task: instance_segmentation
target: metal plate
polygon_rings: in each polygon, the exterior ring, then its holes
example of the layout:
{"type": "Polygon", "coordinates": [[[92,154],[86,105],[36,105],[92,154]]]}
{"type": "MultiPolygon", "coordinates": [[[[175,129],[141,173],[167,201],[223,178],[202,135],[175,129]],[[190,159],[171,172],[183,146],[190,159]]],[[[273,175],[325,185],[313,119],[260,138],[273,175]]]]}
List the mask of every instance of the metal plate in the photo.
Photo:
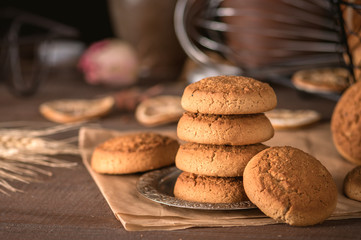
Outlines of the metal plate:
{"type": "Polygon", "coordinates": [[[245,201],[234,203],[208,203],[194,202],[186,201],[181,199],[175,198],[173,194],[173,190],[175,182],[181,171],[175,167],[170,167],[168,168],[164,168],[159,170],[155,170],[144,174],[140,177],[137,183],[137,191],[146,198],[152,201],[166,205],[176,207],[192,209],[211,210],[233,210],[252,209],[257,207],[249,201],[245,201]]]}

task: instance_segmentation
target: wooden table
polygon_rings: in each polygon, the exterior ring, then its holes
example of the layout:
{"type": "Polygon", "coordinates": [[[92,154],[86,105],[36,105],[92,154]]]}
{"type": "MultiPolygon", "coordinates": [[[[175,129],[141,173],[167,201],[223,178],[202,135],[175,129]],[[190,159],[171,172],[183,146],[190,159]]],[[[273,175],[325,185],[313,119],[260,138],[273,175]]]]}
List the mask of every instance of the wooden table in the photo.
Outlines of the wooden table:
{"type": "MultiPolygon", "coordinates": [[[[361,219],[327,221],[320,225],[309,227],[293,227],[283,224],[271,225],[256,227],[200,228],[172,231],[161,231],[127,232],[115,218],[105,200],[82,163],[80,157],[67,157],[67,159],[79,163],[73,169],[51,168],[54,176],[48,177],[42,177],[40,182],[25,184],[13,183],[24,193],[11,193],[10,197],[0,193],[0,239],[118,239],[262,239],[361,239],[361,219]]],[[[82,97],[87,98],[107,93],[114,90],[109,88],[87,85],[80,74],[71,70],[53,71],[42,84],[37,94],[27,98],[18,98],[9,93],[3,82],[0,82],[0,122],[9,121],[47,121],[38,113],[38,107],[42,102],[61,98],[82,97]]],[[[311,108],[321,111],[325,121],[330,119],[335,102],[309,95],[302,95],[291,89],[274,85],[279,101],[278,107],[305,108],[311,108]]],[[[98,121],[103,127],[117,129],[140,129],[144,128],[135,121],[132,113],[115,112],[98,121]]],[[[183,87],[169,86],[169,92],[181,94],[183,87]]],[[[162,127],[168,129],[175,129],[176,125],[172,124],[162,127]]]]}

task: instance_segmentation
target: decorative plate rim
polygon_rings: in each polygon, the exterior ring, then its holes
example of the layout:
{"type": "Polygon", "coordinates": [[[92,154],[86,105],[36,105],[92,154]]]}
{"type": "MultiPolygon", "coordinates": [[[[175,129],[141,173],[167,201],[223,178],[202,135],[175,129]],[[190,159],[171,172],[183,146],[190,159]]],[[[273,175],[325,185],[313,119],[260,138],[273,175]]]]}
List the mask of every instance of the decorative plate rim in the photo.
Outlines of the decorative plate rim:
{"type": "Polygon", "coordinates": [[[254,204],[249,201],[245,201],[234,203],[207,203],[186,201],[175,197],[161,190],[159,186],[164,185],[167,179],[174,179],[182,172],[174,166],[170,167],[155,170],[145,173],[138,179],[136,187],[137,191],[143,196],[151,201],[166,205],[175,207],[191,209],[210,210],[238,210],[253,209],[257,208],[254,204]]]}

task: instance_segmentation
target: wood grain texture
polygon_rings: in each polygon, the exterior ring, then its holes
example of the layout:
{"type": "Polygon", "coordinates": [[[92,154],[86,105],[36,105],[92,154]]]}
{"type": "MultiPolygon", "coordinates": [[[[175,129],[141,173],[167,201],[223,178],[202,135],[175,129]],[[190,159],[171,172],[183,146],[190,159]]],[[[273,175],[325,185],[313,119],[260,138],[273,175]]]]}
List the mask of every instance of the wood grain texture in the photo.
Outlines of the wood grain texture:
{"type": "MultiPolygon", "coordinates": [[[[127,232],[115,218],[101,193],[81,162],[80,157],[65,157],[69,160],[77,162],[78,166],[71,169],[52,168],[53,176],[49,177],[42,177],[39,182],[28,184],[13,183],[25,193],[12,193],[10,197],[0,194],[0,239],[76,239],[80,240],[103,239],[205,239],[279,239],[283,238],[292,239],[360,239],[361,227],[361,219],[354,219],[334,221],[327,221],[322,224],[311,227],[292,227],[282,224],[254,227],[208,228],[197,228],[167,232],[163,231],[127,232]]],[[[77,72],[65,71],[51,75],[42,85],[37,94],[28,98],[17,98],[9,93],[3,82],[0,82],[0,122],[25,120],[30,121],[46,121],[38,112],[38,107],[41,102],[62,98],[79,97],[91,97],[114,91],[114,89],[86,85],[77,72]]],[[[325,119],[329,119],[334,103],[323,99],[315,101],[314,97],[304,98],[292,91],[279,87],[275,89],[280,103],[285,102],[281,107],[292,106],[305,107],[309,106],[320,110],[325,119]]],[[[132,113],[115,112],[97,122],[104,127],[118,129],[141,129],[142,127],[135,121],[132,113]]],[[[175,130],[176,125],[168,125],[163,127],[175,130]]],[[[182,87],[170,91],[181,93],[182,87]]]]}

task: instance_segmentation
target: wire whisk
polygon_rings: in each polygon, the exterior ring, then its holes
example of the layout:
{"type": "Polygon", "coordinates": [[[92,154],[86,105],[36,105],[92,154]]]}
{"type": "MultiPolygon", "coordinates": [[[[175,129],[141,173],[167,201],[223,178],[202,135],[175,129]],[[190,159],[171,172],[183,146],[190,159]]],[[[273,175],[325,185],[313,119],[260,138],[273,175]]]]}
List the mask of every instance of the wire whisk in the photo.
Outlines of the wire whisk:
{"type": "MultiPolygon", "coordinates": [[[[330,0],[275,0],[271,1],[261,0],[246,1],[218,0],[179,0],[176,8],[175,19],[176,32],[182,46],[190,58],[202,65],[218,68],[222,72],[228,73],[232,71],[265,80],[278,79],[288,79],[296,71],[309,68],[338,67],[346,68],[350,71],[351,83],[355,80],[355,75],[359,67],[361,59],[355,59],[355,50],[361,41],[360,32],[361,18],[357,18],[360,14],[361,5],[350,1],[330,0]],[[229,64],[218,64],[207,52],[216,53],[224,58],[229,64]],[[350,37],[352,41],[352,47],[350,43],[350,37]]],[[[283,83],[290,86],[289,80],[283,83]]]]}

